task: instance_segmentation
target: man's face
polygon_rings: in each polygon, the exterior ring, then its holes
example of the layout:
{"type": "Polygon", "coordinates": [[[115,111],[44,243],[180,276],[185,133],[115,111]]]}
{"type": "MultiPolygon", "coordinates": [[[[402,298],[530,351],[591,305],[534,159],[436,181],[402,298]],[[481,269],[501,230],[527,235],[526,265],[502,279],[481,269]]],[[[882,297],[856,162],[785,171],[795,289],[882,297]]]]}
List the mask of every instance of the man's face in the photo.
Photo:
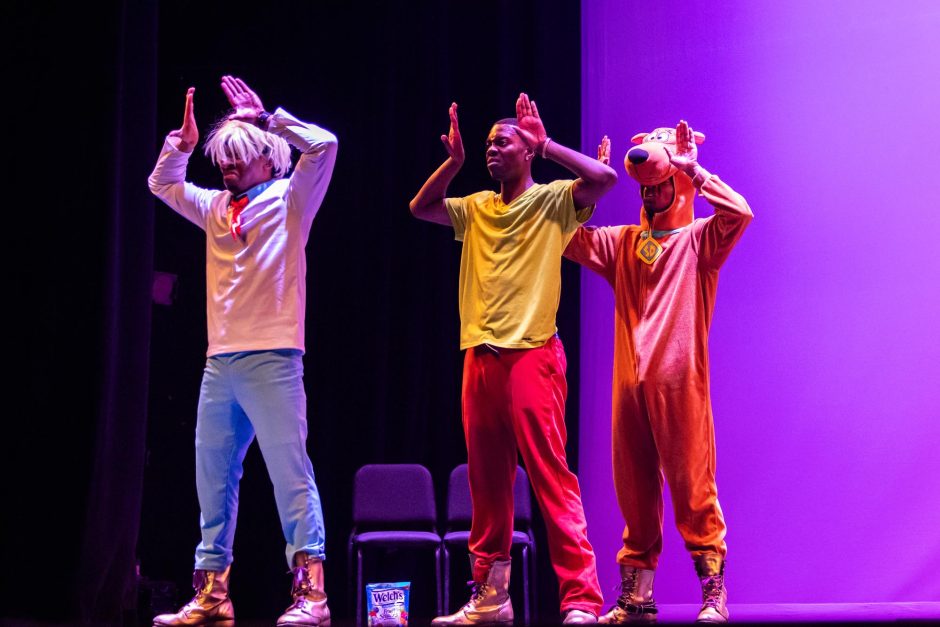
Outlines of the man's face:
{"type": "Polygon", "coordinates": [[[223,178],[223,183],[226,189],[236,195],[240,194],[255,186],[272,178],[272,168],[269,161],[264,158],[256,158],[247,163],[240,160],[222,160],[219,165],[223,178]]]}
{"type": "Polygon", "coordinates": [[[658,213],[667,209],[672,205],[675,195],[675,189],[672,176],[658,185],[651,186],[641,185],[640,192],[644,208],[648,212],[658,213]]]}
{"type": "Polygon", "coordinates": [[[510,180],[526,175],[529,162],[525,155],[532,153],[523,140],[516,132],[513,126],[504,124],[497,124],[492,127],[486,141],[486,162],[487,168],[492,178],[498,181],[510,180]]]}

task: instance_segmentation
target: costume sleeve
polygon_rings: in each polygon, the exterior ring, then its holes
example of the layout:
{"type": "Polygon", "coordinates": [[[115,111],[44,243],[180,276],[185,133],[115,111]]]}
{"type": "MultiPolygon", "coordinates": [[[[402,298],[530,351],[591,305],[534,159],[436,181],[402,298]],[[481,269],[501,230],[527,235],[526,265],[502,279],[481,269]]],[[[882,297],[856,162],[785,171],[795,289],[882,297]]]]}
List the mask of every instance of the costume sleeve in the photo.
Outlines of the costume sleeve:
{"type": "Polygon", "coordinates": [[[697,238],[700,262],[707,267],[716,270],[722,265],[741,236],[753,217],[750,207],[743,197],[714,175],[710,175],[700,188],[700,192],[714,208],[715,214],[701,222],[702,226],[697,238]]]}
{"type": "Polygon", "coordinates": [[[614,285],[616,270],[616,256],[625,228],[621,226],[609,227],[590,227],[582,226],[575,232],[564,253],[564,257],[581,265],[599,274],[607,280],[610,285],[614,285]]]}
{"type": "Polygon", "coordinates": [[[334,134],[313,124],[299,121],[282,108],[278,108],[269,119],[267,131],[282,138],[302,153],[290,177],[287,198],[288,211],[301,211],[304,231],[308,232],[325,195],[330,181],[335,164],[338,142],[334,134]]]}
{"type": "Polygon", "coordinates": [[[455,231],[455,239],[458,241],[463,241],[466,229],[470,197],[464,197],[460,198],[444,198],[445,207],[449,215],[455,231]]]}
{"type": "Polygon", "coordinates": [[[207,224],[211,202],[221,191],[204,189],[184,180],[189,158],[192,153],[180,152],[167,138],[155,167],[148,180],[149,190],[178,213],[205,231],[207,224]]]}

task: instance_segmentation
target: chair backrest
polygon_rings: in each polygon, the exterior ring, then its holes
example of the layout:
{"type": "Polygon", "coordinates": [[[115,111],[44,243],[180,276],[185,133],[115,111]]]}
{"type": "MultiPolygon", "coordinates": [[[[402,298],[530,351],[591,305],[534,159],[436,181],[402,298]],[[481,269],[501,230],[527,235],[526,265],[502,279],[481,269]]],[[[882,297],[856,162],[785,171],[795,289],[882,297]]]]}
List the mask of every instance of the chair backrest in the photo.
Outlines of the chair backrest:
{"type": "MultiPolygon", "coordinates": [[[[449,479],[447,501],[447,529],[452,530],[469,529],[472,518],[472,505],[470,496],[467,464],[461,464],[453,469],[449,479]]],[[[516,472],[514,487],[514,521],[517,527],[527,528],[531,523],[531,501],[528,477],[524,469],[518,465],[516,472]]]]}
{"type": "Polygon", "coordinates": [[[355,475],[353,490],[353,524],[357,527],[392,529],[419,526],[436,529],[436,509],[432,476],[426,467],[418,464],[370,464],[360,468],[355,475]]]}

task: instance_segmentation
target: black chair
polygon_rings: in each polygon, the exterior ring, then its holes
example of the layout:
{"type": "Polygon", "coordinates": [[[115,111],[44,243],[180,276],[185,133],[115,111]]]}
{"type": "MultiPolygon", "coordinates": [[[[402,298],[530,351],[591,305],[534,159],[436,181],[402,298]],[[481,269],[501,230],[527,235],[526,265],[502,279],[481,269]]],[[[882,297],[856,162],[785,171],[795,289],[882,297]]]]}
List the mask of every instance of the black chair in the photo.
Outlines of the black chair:
{"type": "MultiPolygon", "coordinates": [[[[452,550],[466,553],[468,549],[469,532],[472,515],[472,508],[470,496],[467,463],[455,467],[450,476],[447,499],[447,520],[445,533],[443,537],[444,553],[444,606],[445,614],[451,612],[450,601],[450,554],[452,550]]],[[[525,470],[521,467],[517,467],[514,488],[514,531],[512,539],[512,547],[521,547],[524,603],[524,623],[529,625],[531,608],[535,603],[536,590],[535,579],[530,575],[535,571],[536,555],[536,544],[531,524],[532,512],[529,482],[525,470]]]]}
{"type": "Polygon", "coordinates": [[[441,539],[436,526],[437,515],[431,474],[424,466],[416,464],[375,464],[362,466],[355,475],[353,490],[353,526],[348,543],[348,563],[351,583],[355,572],[355,588],[352,592],[356,600],[356,624],[363,620],[363,551],[370,549],[409,549],[434,551],[436,575],[436,606],[438,614],[442,614],[441,573],[441,539]],[[353,567],[353,555],[357,561],[353,567]]]}

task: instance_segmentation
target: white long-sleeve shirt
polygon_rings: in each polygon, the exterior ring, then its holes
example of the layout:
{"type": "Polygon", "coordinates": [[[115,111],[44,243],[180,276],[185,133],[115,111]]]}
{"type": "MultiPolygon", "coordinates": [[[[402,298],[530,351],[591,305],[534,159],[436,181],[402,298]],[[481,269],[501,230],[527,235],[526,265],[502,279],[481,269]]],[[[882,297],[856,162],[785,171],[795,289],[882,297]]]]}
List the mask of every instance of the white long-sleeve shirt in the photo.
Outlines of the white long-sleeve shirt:
{"type": "Polygon", "coordinates": [[[204,189],[184,180],[190,154],[179,151],[167,139],[148,182],[151,191],[173,209],[206,232],[206,253],[208,356],[249,350],[295,349],[304,350],[304,329],[306,294],[306,263],[305,248],[312,223],[328,187],[335,162],[338,140],[333,134],[312,124],[301,122],[279,107],[269,118],[268,130],[303,152],[290,177],[276,180],[248,203],[241,213],[241,236],[238,240],[231,234],[228,208],[232,192],[204,189]]]}

